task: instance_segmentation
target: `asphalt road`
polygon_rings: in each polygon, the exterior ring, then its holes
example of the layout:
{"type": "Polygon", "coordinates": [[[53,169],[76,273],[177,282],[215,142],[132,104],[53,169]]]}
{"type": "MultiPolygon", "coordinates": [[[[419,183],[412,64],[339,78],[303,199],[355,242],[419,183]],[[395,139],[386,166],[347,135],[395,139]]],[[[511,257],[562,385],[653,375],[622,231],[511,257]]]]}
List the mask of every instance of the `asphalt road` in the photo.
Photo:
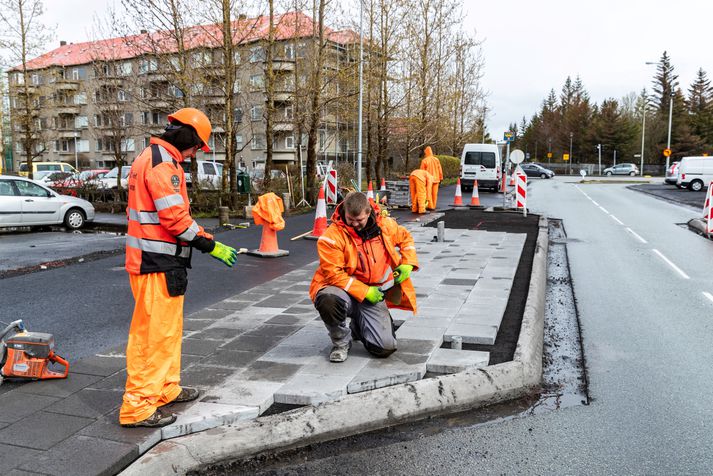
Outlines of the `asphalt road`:
{"type": "Polygon", "coordinates": [[[710,364],[710,343],[713,336],[713,281],[709,268],[713,257],[713,243],[677,225],[696,215],[689,209],[629,190],[625,185],[595,184],[577,185],[570,179],[558,179],[532,183],[528,200],[532,211],[563,219],[568,238],[568,250],[574,289],[580,316],[591,403],[533,416],[512,418],[477,426],[453,429],[431,428],[417,435],[373,435],[381,444],[367,445],[311,462],[296,461],[269,474],[617,474],[712,474],[713,408],[708,397],[713,389],[713,371],[710,364]]]}

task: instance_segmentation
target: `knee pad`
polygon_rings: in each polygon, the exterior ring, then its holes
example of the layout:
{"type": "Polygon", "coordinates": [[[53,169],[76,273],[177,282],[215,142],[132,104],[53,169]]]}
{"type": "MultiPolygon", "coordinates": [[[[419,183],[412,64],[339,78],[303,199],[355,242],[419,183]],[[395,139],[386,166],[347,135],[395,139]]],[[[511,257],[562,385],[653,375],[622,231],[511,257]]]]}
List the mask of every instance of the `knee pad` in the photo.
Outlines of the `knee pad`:
{"type": "Polygon", "coordinates": [[[364,347],[368,352],[376,357],[385,358],[389,356],[396,351],[396,348],[390,349],[386,349],[373,344],[368,342],[363,342],[364,347]]]}
{"type": "Polygon", "coordinates": [[[332,294],[325,293],[318,296],[315,302],[315,307],[318,311],[322,320],[328,323],[340,323],[345,321],[346,317],[346,303],[338,297],[332,294]]]}

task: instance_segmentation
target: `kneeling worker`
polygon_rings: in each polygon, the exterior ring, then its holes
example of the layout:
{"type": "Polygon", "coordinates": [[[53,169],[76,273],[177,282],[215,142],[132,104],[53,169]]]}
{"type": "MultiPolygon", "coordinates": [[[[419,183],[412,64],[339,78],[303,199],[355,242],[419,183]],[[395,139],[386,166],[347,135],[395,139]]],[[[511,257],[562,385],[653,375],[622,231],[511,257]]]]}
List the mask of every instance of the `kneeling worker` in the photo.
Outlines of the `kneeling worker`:
{"type": "Polygon", "coordinates": [[[168,117],[170,123],[161,137],[151,137],[149,146],[133,161],[128,181],[128,228],[126,248],[126,266],[135,303],[126,351],[127,365],[127,380],[120,413],[120,425],[128,427],[160,427],[175,422],[176,415],[158,408],[170,403],[195,400],[199,395],[198,390],[179,386],[180,376],[184,294],[187,286],[187,270],[190,266],[192,247],[209,254],[232,268],[237,256],[236,250],[216,241],[197,224],[191,216],[184,172],[180,164],[186,158],[193,158],[198,150],[210,151],[207,145],[211,132],[210,120],[201,112],[192,108],[183,108],[168,117]]]}
{"type": "Polygon", "coordinates": [[[412,270],[417,269],[418,263],[413,239],[408,231],[394,220],[379,213],[378,205],[372,205],[362,192],[350,192],[335,210],[331,224],[319,239],[317,247],[320,260],[320,264],[314,275],[310,288],[310,296],[327,328],[333,344],[329,359],[333,362],[344,362],[347,358],[352,339],[361,341],[367,351],[378,357],[387,357],[396,350],[396,339],[388,307],[416,311],[415,291],[409,276],[412,270]],[[347,324],[348,316],[352,321],[347,324]]]}

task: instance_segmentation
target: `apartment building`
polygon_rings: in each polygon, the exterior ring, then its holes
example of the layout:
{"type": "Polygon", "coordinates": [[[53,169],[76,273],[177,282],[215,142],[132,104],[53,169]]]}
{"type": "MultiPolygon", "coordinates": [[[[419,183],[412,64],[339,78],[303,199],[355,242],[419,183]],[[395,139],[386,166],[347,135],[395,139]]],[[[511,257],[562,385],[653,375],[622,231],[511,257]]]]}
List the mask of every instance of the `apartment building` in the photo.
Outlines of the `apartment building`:
{"type": "MultiPolygon", "coordinates": [[[[8,72],[14,167],[25,161],[25,124],[31,124],[35,161],[66,161],[84,168],[111,168],[119,158],[127,164],[148,144],[150,136],[160,134],[167,123],[167,115],[186,104],[204,110],[211,119],[214,131],[210,145],[213,152],[203,155],[206,160],[222,161],[225,157],[226,85],[222,33],[217,25],[190,27],[185,35],[187,54],[182,57],[174,49],[157,49],[158,39],[171,37],[167,32],[149,33],[76,44],[60,43],[60,47],[28,62],[28,74],[17,68],[8,72]]],[[[310,106],[308,94],[316,42],[312,19],[298,11],[276,17],[275,40],[272,47],[275,84],[273,126],[273,160],[278,165],[298,162],[298,144],[307,145],[304,117],[310,106]]],[[[268,28],[267,17],[244,18],[234,21],[235,31],[244,33],[236,43],[234,57],[235,77],[234,130],[238,161],[247,168],[261,167],[266,157],[266,90],[265,81],[268,28]]],[[[332,99],[320,111],[318,155],[323,160],[355,160],[356,117],[355,80],[358,37],[354,32],[328,30],[323,73],[327,78],[323,90],[332,99]]]]}

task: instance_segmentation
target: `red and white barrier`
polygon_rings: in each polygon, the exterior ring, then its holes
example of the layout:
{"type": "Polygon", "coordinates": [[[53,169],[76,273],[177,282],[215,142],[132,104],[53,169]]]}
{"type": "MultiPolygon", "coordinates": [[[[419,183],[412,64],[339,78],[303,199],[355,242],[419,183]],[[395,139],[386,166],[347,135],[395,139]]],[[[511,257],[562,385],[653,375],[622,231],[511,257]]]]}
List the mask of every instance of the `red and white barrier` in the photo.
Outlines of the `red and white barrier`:
{"type": "Polygon", "coordinates": [[[706,233],[709,234],[713,233],[713,181],[708,185],[708,190],[706,195],[706,199],[704,207],[704,219],[706,222],[706,233]]]}
{"type": "Polygon", "coordinates": [[[516,175],[516,208],[526,211],[527,207],[527,177],[524,173],[516,175]]]}
{"type": "Polygon", "coordinates": [[[326,204],[337,204],[337,173],[336,169],[330,169],[327,173],[325,181],[326,197],[326,204]]]}

